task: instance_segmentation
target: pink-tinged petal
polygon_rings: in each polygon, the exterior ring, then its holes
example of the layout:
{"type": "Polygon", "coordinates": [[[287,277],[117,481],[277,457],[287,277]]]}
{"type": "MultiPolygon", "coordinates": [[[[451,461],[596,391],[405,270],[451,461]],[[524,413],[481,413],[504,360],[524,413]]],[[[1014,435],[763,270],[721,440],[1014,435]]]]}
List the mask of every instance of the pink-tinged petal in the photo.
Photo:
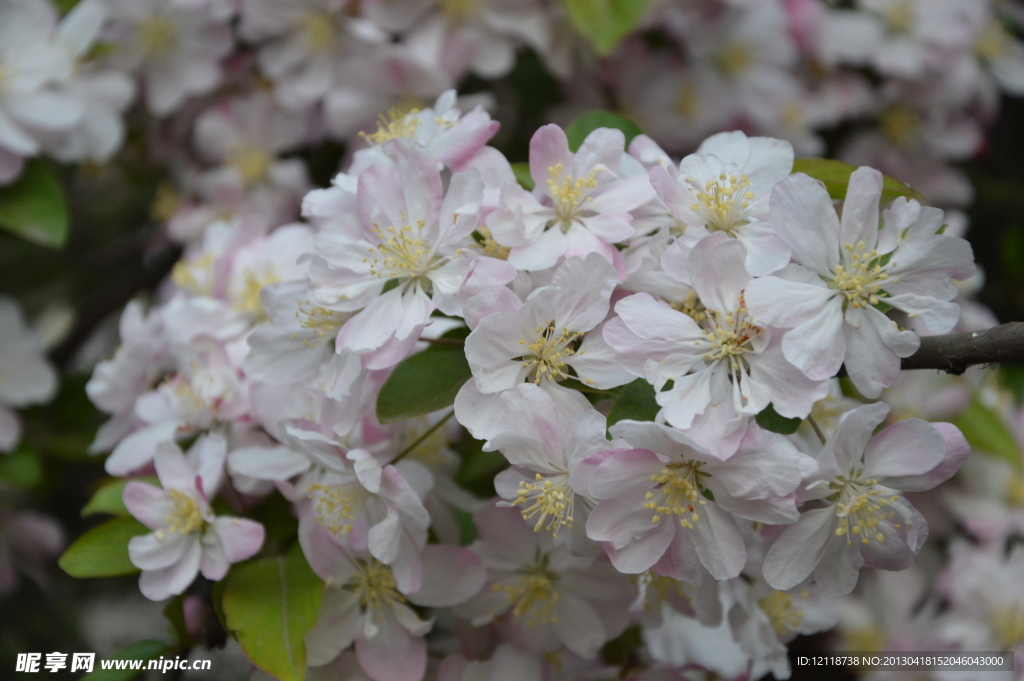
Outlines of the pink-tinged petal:
{"type": "MultiPolygon", "coordinates": [[[[376,349],[382,345],[392,336],[397,333],[399,327],[408,324],[405,319],[407,315],[411,317],[415,310],[407,310],[406,302],[401,289],[394,289],[377,297],[362,310],[347,321],[340,330],[336,339],[336,346],[340,349],[348,349],[359,352],[376,349]]],[[[426,319],[408,320],[426,324],[426,319]]]]}
{"type": "Polygon", "coordinates": [[[158,570],[144,570],[140,576],[139,581],[140,592],[150,600],[159,601],[184,592],[197,576],[201,559],[201,549],[198,537],[193,538],[181,559],[171,566],[158,570]]]}
{"type": "Polygon", "coordinates": [[[763,499],[776,496],[786,496],[798,487],[801,476],[801,455],[787,437],[755,427],[747,430],[737,451],[725,462],[707,464],[707,469],[711,476],[708,480],[708,486],[714,485],[713,492],[717,501],[719,496],[750,499],[763,499]]]}
{"type": "Polygon", "coordinates": [[[357,634],[361,617],[358,598],[355,594],[340,588],[329,588],[325,590],[316,622],[311,630],[305,636],[307,662],[310,667],[319,667],[329,663],[340,655],[352,642],[357,634]]]}
{"type": "Polygon", "coordinates": [[[829,543],[820,561],[814,570],[815,581],[822,594],[829,597],[837,597],[849,594],[853,589],[858,581],[860,569],[864,562],[857,542],[847,543],[843,538],[838,538],[829,543]]]}
{"type": "Polygon", "coordinates": [[[368,539],[368,549],[373,557],[385,564],[392,564],[399,555],[401,536],[403,530],[399,513],[393,506],[389,506],[385,518],[376,524],[370,529],[368,539]]]}
{"type": "MultiPolygon", "coordinates": [[[[747,139],[749,146],[749,155],[744,163],[739,164],[751,183],[750,190],[759,196],[770,190],[774,185],[783,180],[791,174],[795,154],[791,143],[786,140],[764,137],[751,137],[747,139]]],[[[715,152],[699,151],[699,153],[717,153],[715,152]]],[[[702,143],[701,149],[705,148],[702,143]]]]}
{"type": "Polygon", "coordinates": [[[826,507],[805,512],[797,522],[789,526],[769,549],[764,560],[763,573],[766,580],[773,588],[784,591],[793,588],[801,583],[811,574],[822,559],[830,543],[846,543],[835,538],[835,531],[837,520],[834,507],[826,507]]]}
{"type": "Polygon", "coordinates": [[[819,315],[836,293],[822,284],[794,281],[772,276],[755,279],[749,282],[745,288],[744,297],[749,314],[759,322],[785,328],[795,327],[819,315]]]}
{"type": "Polygon", "coordinates": [[[715,371],[711,368],[703,368],[694,373],[677,378],[671,390],[658,392],[656,396],[657,403],[663,407],[662,413],[667,421],[678,429],[686,429],[691,427],[695,418],[706,411],[711,401],[712,387],[715,371]]]}
{"type": "Polygon", "coordinates": [[[138,520],[150,529],[155,530],[165,526],[168,518],[174,511],[174,506],[164,490],[151,484],[135,481],[131,481],[126,484],[122,494],[122,499],[128,511],[138,520]]]}
{"type": "MultiPolygon", "coordinates": [[[[791,249],[778,236],[773,233],[754,236],[748,234],[751,230],[743,229],[737,235],[737,240],[743,244],[747,252],[745,263],[746,268],[752,276],[761,277],[776,272],[789,264],[791,257],[791,249]]],[[[755,223],[761,225],[767,226],[767,223],[755,223]]]]}
{"type": "Polygon", "coordinates": [[[819,274],[829,274],[839,262],[839,221],[827,190],[820,182],[802,173],[796,173],[775,186],[770,196],[770,222],[780,237],[790,247],[797,262],[819,274]]]}
{"type": "MultiPolygon", "coordinates": [[[[479,294],[490,291],[510,291],[504,286],[513,281],[518,273],[515,267],[506,261],[488,257],[477,257],[473,262],[472,270],[458,291],[458,299],[464,303],[479,294]]],[[[475,327],[467,321],[471,329],[475,327]]],[[[460,313],[464,312],[460,308],[460,313]]]]}
{"type": "Polygon", "coordinates": [[[521,513],[518,509],[500,507],[490,504],[480,508],[474,515],[474,523],[479,532],[480,540],[499,555],[514,564],[521,564],[534,560],[537,550],[539,537],[522,520],[521,513]]]}
{"type": "Polygon", "coordinates": [[[868,537],[869,541],[865,545],[860,537],[853,537],[853,543],[858,546],[866,567],[897,571],[909,568],[913,562],[915,554],[895,529],[892,523],[900,524],[901,516],[897,516],[889,521],[883,521],[873,529],[873,533],[881,534],[883,538],[881,542],[874,536],[868,537]]]}
{"type": "Polygon", "coordinates": [[[547,230],[538,238],[527,244],[512,247],[508,257],[508,262],[520,269],[533,271],[547,269],[554,266],[567,250],[569,243],[567,236],[560,228],[555,227],[547,230]]]}
{"type": "Polygon", "coordinates": [[[944,302],[933,297],[920,295],[912,293],[903,293],[885,298],[886,303],[906,313],[911,317],[919,317],[928,329],[936,333],[948,333],[954,328],[960,317],[960,306],[954,302],[944,302]]]}
{"type": "Polygon", "coordinates": [[[775,409],[779,414],[788,418],[805,418],[818,400],[825,398],[829,392],[829,381],[824,379],[818,380],[809,379],[803,371],[791,364],[784,356],[781,346],[782,342],[778,335],[773,335],[767,349],[759,355],[750,356],[749,364],[751,384],[761,386],[768,395],[775,409]]]}
{"type": "Polygon", "coordinates": [[[654,452],[644,449],[631,449],[627,450],[618,450],[611,455],[601,457],[601,461],[592,472],[590,476],[589,495],[599,500],[612,498],[633,487],[642,486],[646,488],[652,487],[651,476],[660,472],[664,465],[654,452]]]}
{"type": "Polygon", "coordinates": [[[696,507],[701,518],[694,523],[694,530],[686,530],[695,534],[693,541],[698,556],[709,573],[718,580],[730,579],[739,575],[746,561],[746,552],[742,536],[733,517],[712,501],[704,505],[696,507]]]}
{"type": "Polygon", "coordinates": [[[215,531],[207,531],[201,537],[202,554],[200,566],[200,572],[206,578],[212,581],[219,581],[224,578],[230,568],[230,563],[225,555],[223,546],[219,536],[215,531]]]}
{"type": "Polygon", "coordinates": [[[115,476],[126,476],[150,463],[153,459],[156,448],[159,443],[172,442],[175,434],[177,424],[169,421],[144,428],[133,433],[120,442],[105,462],[105,469],[108,474],[115,476]]]}
{"type": "MultiPolygon", "coordinates": [[[[959,469],[970,453],[970,446],[960,430],[952,424],[943,422],[929,423],[930,428],[938,432],[944,440],[945,448],[942,460],[933,468],[925,473],[900,477],[890,475],[884,479],[880,480],[881,484],[898,490],[914,492],[930,490],[953,476],[959,469]]],[[[869,447],[874,446],[874,440],[869,447]]]]}
{"type": "Polygon", "coordinates": [[[265,536],[265,530],[261,523],[247,518],[227,517],[217,517],[212,524],[212,530],[218,535],[227,561],[232,564],[246,560],[256,554],[262,546],[265,536]]]}
{"type": "Polygon", "coordinates": [[[857,407],[844,414],[835,433],[828,443],[834,447],[835,459],[843,474],[861,466],[864,453],[875,429],[886,419],[890,410],[888,405],[882,401],[857,407]]]}
{"type": "Polygon", "coordinates": [[[692,251],[689,261],[692,284],[703,304],[709,309],[721,312],[733,311],[739,308],[739,296],[750,280],[750,276],[745,270],[746,251],[742,244],[721,232],[717,232],[702,240],[692,251]]]}
{"type": "Polygon", "coordinates": [[[553,608],[553,615],[557,617],[557,624],[553,627],[556,634],[569,650],[585,659],[590,659],[596,656],[608,637],[598,613],[584,600],[576,595],[562,592],[553,608]]]}
{"type": "Polygon", "coordinates": [[[658,574],[687,582],[696,586],[704,584],[711,576],[698,557],[694,545],[692,533],[685,531],[676,531],[674,539],[662,558],[651,569],[658,574]]]}
{"type": "MultiPolygon", "coordinates": [[[[577,178],[583,177],[597,166],[603,166],[608,169],[614,169],[618,167],[625,149],[625,137],[622,131],[612,128],[598,128],[589,133],[580,146],[573,159],[573,165],[570,171],[577,178]]],[[[603,178],[597,177],[599,182],[603,178]]]]}
{"type": "Polygon", "coordinates": [[[357,197],[357,208],[364,233],[369,235],[376,225],[385,230],[389,227],[400,228],[403,224],[402,213],[409,217],[399,174],[396,169],[383,165],[373,165],[359,175],[357,197]]]}
{"type": "Polygon", "coordinates": [[[437,236],[437,219],[442,205],[443,185],[436,161],[415,141],[404,138],[397,138],[384,144],[382,149],[394,162],[399,175],[408,213],[407,224],[412,224],[420,220],[425,220],[427,232],[437,236]]]}
{"type": "Polygon", "coordinates": [[[399,538],[397,555],[390,565],[396,584],[396,588],[404,594],[416,593],[422,588],[423,568],[421,552],[426,541],[426,534],[425,530],[420,534],[418,539],[403,525],[399,538]]]}
{"type": "Polygon", "coordinates": [[[857,310],[849,309],[846,316],[847,324],[844,329],[846,340],[846,353],[845,364],[850,378],[856,387],[866,398],[877,398],[883,389],[894,384],[900,373],[900,358],[910,356],[920,347],[920,338],[911,330],[900,330],[895,322],[876,309],[869,307],[857,310]]]}
{"type": "Polygon", "coordinates": [[[199,438],[193,446],[188,451],[187,459],[194,464],[198,480],[196,484],[201,486],[204,497],[209,500],[216,496],[223,480],[225,462],[227,451],[227,442],[223,435],[216,433],[210,433],[199,438]]]}
{"type": "Polygon", "coordinates": [[[530,143],[529,159],[531,175],[538,188],[543,191],[547,190],[547,181],[552,178],[549,169],[561,164],[563,173],[571,172],[573,160],[573,156],[569,149],[567,137],[562,129],[554,124],[548,124],[538,129],[534,134],[530,143]]]}
{"type": "Polygon", "coordinates": [[[383,618],[372,623],[376,630],[372,637],[367,637],[365,629],[357,636],[355,644],[356,655],[360,665],[370,677],[378,681],[421,681],[425,673],[427,658],[426,644],[422,638],[412,636],[399,622],[390,608],[383,608],[383,618]]]}
{"type": "Polygon", "coordinates": [[[889,486],[885,479],[917,476],[922,475],[935,468],[943,459],[946,447],[945,441],[939,431],[923,420],[912,418],[890,425],[873,438],[867,445],[864,454],[864,476],[877,479],[881,484],[889,486]]]}
{"type": "Polygon", "coordinates": [[[847,347],[844,334],[842,303],[838,297],[827,302],[818,314],[795,328],[785,333],[782,340],[782,348],[785,358],[812,380],[824,380],[833,377],[838,371],[847,353],[847,347]]]}
{"type": "MultiPolygon", "coordinates": [[[[622,560],[628,562],[632,569],[643,571],[655,563],[671,541],[671,537],[661,537],[663,526],[668,527],[671,534],[675,526],[671,518],[665,517],[656,523],[653,519],[655,512],[643,505],[648,501],[646,495],[649,488],[627,488],[621,495],[600,502],[591,513],[587,523],[587,534],[592,540],[609,542],[613,548],[620,552],[625,548],[633,552],[628,555],[620,556],[622,560]]],[[[624,570],[617,564],[619,571],[624,570]]]]}
{"type": "Polygon", "coordinates": [[[421,588],[407,597],[410,602],[425,607],[449,607],[465,602],[475,595],[483,586],[487,577],[487,571],[477,556],[468,550],[458,546],[433,544],[425,547],[422,553],[423,561],[423,576],[421,588]]]}
{"type": "Polygon", "coordinates": [[[308,470],[312,464],[309,458],[301,453],[283,446],[269,447],[252,446],[233,450],[228,456],[228,464],[232,473],[264,480],[287,480],[308,470]]]}
{"type": "MultiPolygon", "coordinates": [[[[654,299],[649,293],[639,293],[620,300],[615,307],[615,311],[629,330],[637,336],[646,340],[663,340],[671,341],[673,345],[682,344],[704,338],[700,328],[692,318],[671,308],[668,304],[654,299]]],[[[616,338],[606,338],[613,347],[618,349],[616,338]]]]}
{"type": "Polygon", "coordinates": [[[603,335],[603,327],[599,326],[587,334],[577,353],[566,359],[566,363],[574,369],[582,381],[599,389],[607,389],[623,385],[635,379],[637,375],[626,368],[617,352],[608,344],[603,335]]]}
{"type": "Polygon", "coordinates": [[[20,442],[21,436],[21,422],[16,412],[10,409],[0,406],[0,452],[6,453],[12,451],[16,445],[20,442]]]}
{"type": "Polygon", "coordinates": [[[486,317],[492,314],[499,314],[516,315],[524,303],[510,289],[503,287],[483,291],[469,299],[464,306],[465,320],[471,330],[475,330],[481,321],[486,317]]]}
{"type": "Polygon", "coordinates": [[[488,440],[507,428],[506,409],[504,403],[496,393],[485,393],[481,392],[475,380],[471,380],[463,385],[456,397],[454,407],[457,421],[466,428],[474,438],[481,440],[488,440]]]}
{"type": "Polygon", "coordinates": [[[800,515],[796,505],[796,497],[794,493],[779,497],[771,497],[763,499],[746,499],[715,494],[716,503],[724,510],[738,517],[771,525],[784,525],[796,522],[800,515]]]}
{"type": "Polygon", "coordinates": [[[300,515],[298,533],[299,543],[311,568],[321,579],[337,584],[347,583],[355,572],[355,567],[336,537],[326,528],[317,522],[310,509],[307,513],[300,515]]]}
{"type": "Polygon", "coordinates": [[[379,494],[383,470],[379,462],[368,452],[362,449],[354,449],[346,454],[346,458],[354,462],[354,470],[359,483],[368,491],[373,494],[379,494]]]}
{"type": "Polygon", "coordinates": [[[692,195],[685,185],[679,182],[663,167],[657,166],[649,170],[649,181],[656,194],[676,216],[681,218],[692,213],[690,207],[694,201],[692,195]]]}
{"type": "Polygon", "coordinates": [[[430,522],[429,514],[425,510],[419,497],[409,483],[394,466],[388,465],[381,471],[380,495],[418,526],[425,530],[430,522]]]}
{"type": "Polygon", "coordinates": [[[175,564],[189,551],[193,542],[198,542],[198,537],[191,534],[165,533],[159,536],[155,532],[130,538],[128,545],[129,557],[134,565],[143,570],[159,570],[175,564]]]}
{"type": "Polygon", "coordinates": [[[588,232],[602,242],[609,244],[625,241],[635,234],[635,230],[632,225],[632,215],[625,211],[599,213],[594,215],[578,218],[579,223],[588,232]]]}
{"type": "Polygon", "coordinates": [[[553,276],[552,285],[558,289],[552,301],[557,317],[557,325],[566,327],[572,331],[588,331],[602,322],[608,313],[610,296],[618,281],[618,275],[614,268],[599,254],[591,253],[585,259],[577,258],[568,258],[558,269],[553,276]]]}
{"type": "Polygon", "coordinates": [[[154,458],[154,462],[161,485],[166,490],[176,489],[192,491],[196,490],[196,474],[178,447],[174,443],[166,442],[157,446],[154,458]]]}
{"type": "Polygon", "coordinates": [[[877,170],[867,167],[861,167],[854,171],[850,177],[846,195],[843,205],[839,236],[841,244],[850,244],[856,247],[859,242],[864,242],[867,251],[872,250],[876,245],[879,228],[879,205],[882,189],[882,174],[877,170]]]}

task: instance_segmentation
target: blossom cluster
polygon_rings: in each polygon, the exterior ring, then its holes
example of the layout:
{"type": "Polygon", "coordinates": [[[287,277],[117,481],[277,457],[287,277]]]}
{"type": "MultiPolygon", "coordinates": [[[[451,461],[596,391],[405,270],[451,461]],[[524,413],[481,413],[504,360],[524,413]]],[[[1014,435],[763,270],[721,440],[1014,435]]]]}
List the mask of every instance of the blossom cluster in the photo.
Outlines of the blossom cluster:
{"type": "Polygon", "coordinates": [[[787,674],[786,641],[835,624],[834,598],[852,591],[863,567],[905,570],[926,543],[927,523],[905,494],[932,489],[954,475],[971,450],[955,426],[910,417],[883,428],[891,408],[875,399],[900,378],[900,360],[918,349],[920,330],[944,334],[959,323],[958,283],[975,276],[970,244],[944,231],[943,212],[903,196],[883,202],[883,175],[867,166],[853,172],[840,205],[817,179],[793,171],[794,149],[788,141],[729,132],[714,135],[677,164],[649,137],[595,128],[574,151],[558,125],[542,126],[531,140],[527,190],[502,154],[486,144],[498,127],[480,107],[463,115],[448,91],[432,107],[396,116],[355,153],[347,171],[303,197],[303,220],[267,232],[242,215],[213,223],[187,247],[157,305],[131,304],[121,320],[121,347],[97,367],[86,392],[110,418],[93,444],[111,475],[132,477],[155,469],[162,487],[129,481],[123,496],[127,509],[151,530],[128,544],[144,595],[157,600],[184,592],[199,573],[214,581],[261,548],[263,527],[242,515],[273,493],[285,496],[297,517],[299,543],[311,568],[327,584],[317,623],[305,638],[312,667],[356,663],[374,681],[477,678],[479,665],[517,665],[559,678],[603,678],[602,647],[633,625],[643,627],[646,674],[679,674],[671,651],[693,625],[733,644],[751,677],[787,674]],[[400,376],[404,360],[433,357],[443,370],[454,354],[469,374],[448,406],[381,418],[388,391],[416,390],[400,376]],[[480,499],[459,486],[460,446],[471,438],[509,462],[493,481],[497,499],[480,499]],[[763,429],[757,416],[810,420],[822,408],[832,414],[820,440],[763,429]],[[625,392],[646,396],[650,413],[616,414],[625,392]],[[841,398],[836,385],[841,366],[860,400],[841,398]]]}

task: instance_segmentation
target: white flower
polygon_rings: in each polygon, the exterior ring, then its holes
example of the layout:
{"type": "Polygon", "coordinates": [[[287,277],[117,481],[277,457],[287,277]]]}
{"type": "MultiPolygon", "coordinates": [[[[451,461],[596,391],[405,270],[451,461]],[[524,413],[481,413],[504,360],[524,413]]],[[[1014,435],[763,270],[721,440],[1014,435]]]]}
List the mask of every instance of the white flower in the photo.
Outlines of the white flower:
{"type": "Polygon", "coordinates": [[[21,421],[13,409],[48,402],[56,392],[58,384],[57,374],[45,357],[38,335],[24,322],[20,308],[14,300],[5,296],[0,296],[0,452],[11,452],[21,439],[21,421]]]}
{"type": "Polygon", "coordinates": [[[960,308],[950,301],[959,293],[954,280],[968,279],[975,272],[970,245],[964,240],[940,234],[943,212],[900,197],[882,214],[883,224],[879,230],[879,201],[882,190],[882,173],[863,167],[852,174],[840,221],[823,185],[800,172],[779,184],[773,191],[771,202],[771,225],[790,247],[797,264],[787,266],[779,274],[752,281],[746,291],[746,303],[751,315],[767,323],[791,329],[781,340],[784,356],[813,380],[831,378],[845,361],[848,374],[863,395],[875,398],[899,376],[899,359],[915,353],[921,342],[912,331],[902,330],[877,307],[884,304],[918,317],[933,331],[946,332],[956,323],[960,308]]]}

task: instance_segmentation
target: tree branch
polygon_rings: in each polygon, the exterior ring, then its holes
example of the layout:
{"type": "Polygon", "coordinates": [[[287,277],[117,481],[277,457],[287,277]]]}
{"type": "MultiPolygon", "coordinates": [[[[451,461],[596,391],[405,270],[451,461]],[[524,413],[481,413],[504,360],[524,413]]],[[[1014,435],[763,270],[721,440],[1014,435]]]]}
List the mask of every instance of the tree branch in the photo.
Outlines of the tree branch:
{"type": "Polygon", "coordinates": [[[911,356],[902,359],[902,369],[939,369],[955,375],[961,374],[969,367],[974,365],[1007,362],[1024,362],[1024,322],[1012,322],[981,331],[926,337],[922,337],[920,349],[911,356]]]}

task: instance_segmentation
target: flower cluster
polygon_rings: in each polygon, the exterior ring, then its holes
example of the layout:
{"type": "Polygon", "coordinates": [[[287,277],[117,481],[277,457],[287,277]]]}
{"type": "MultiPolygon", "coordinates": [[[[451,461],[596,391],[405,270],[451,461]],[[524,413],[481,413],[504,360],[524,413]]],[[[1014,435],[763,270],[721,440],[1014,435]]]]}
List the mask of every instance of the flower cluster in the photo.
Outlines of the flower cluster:
{"type": "MultiPolygon", "coordinates": [[[[373,681],[419,681],[445,652],[444,629],[472,641],[488,630],[490,663],[447,657],[440,673],[466,679],[482,663],[547,668],[555,658],[578,678],[600,678],[602,646],[637,624],[645,631],[644,667],[674,674],[673,639],[689,640],[686,627],[718,632],[752,676],[787,674],[786,641],[835,624],[834,598],[852,591],[863,567],[903,571],[926,542],[927,523],[905,494],[932,489],[955,474],[970,448],[954,425],[911,418],[883,426],[891,407],[873,400],[900,378],[900,362],[921,343],[909,320],[939,334],[959,323],[958,283],[975,274],[970,244],[945,232],[943,212],[905,197],[883,200],[883,175],[867,166],[853,172],[841,205],[818,180],[793,170],[794,149],[786,140],[717,133],[677,164],[646,135],[627,143],[619,129],[595,128],[574,152],[560,126],[544,125],[531,141],[527,190],[502,154],[486,144],[498,127],[481,108],[462,115],[449,91],[430,109],[392,115],[387,134],[369,135],[346,171],[302,199],[303,221],[268,231],[242,214],[213,223],[189,244],[157,306],[128,306],[116,355],[98,365],[86,391],[111,418],[93,443],[111,475],[133,477],[156,469],[162,488],[131,481],[123,492],[127,509],[153,531],[128,545],[144,595],[157,599],[184,592],[199,572],[212,581],[261,548],[263,528],[249,519],[214,514],[216,494],[242,516],[270,495],[283,495],[298,518],[299,543],[311,568],[327,585],[317,621],[305,638],[311,666],[336,665],[352,656],[373,681]],[[473,442],[510,464],[493,479],[496,501],[468,493],[465,461],[473,442]],[[758,425],[766,415],[824,424],[821,441],[758,425]],[[446,378],[450,397],[414,396],[461,364],[465,376],[446,378]],[[856,400],[838,396],[835,377],[843,366],[856,400]],[[387,405],[395,399],[414,401],[393,415],[387,405]]],[[[205,118],[214,131],[226,119],[205,118]]]]}

